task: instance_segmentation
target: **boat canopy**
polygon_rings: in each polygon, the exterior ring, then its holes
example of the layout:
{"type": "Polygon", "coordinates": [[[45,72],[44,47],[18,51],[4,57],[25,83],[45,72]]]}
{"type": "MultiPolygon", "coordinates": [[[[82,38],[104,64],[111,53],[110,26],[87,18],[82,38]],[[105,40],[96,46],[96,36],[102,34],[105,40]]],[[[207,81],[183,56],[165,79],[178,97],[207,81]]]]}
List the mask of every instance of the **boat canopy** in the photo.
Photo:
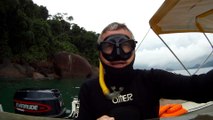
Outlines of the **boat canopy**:
{"type": "Polygon", "coordinates": [[[160,34],[176,33],[191,32],[196,32],[213,33],[213,0],[165,0],[164,2],[150,20],[149,23],[154,32],[159,35],[160,34]]]}
{"type": "Polygon", "coordinates": [[[150,26],[160,39],[167,47],[183,67],[188,73],[190,76],[191,74],[187,69],[185,66],[172,50],[160,36],[162,34],[176,33],[193,32],[199,32],[203,33],[212,48],[212,51],[198,68],[194,75],[201,67],[210,57],[213,53],[213,45],[205,33],[213,33],[213,0],[165,0],[164,2],[157,11],[152,17],[149,22],[150,26]]]}

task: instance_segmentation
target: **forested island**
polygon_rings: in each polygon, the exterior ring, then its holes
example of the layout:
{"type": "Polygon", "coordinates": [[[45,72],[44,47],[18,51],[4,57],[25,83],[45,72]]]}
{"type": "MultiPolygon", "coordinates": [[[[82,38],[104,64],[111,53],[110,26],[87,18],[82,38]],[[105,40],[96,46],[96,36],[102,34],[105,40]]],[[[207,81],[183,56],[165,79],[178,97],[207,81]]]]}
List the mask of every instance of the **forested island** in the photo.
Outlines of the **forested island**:
{"type": "MultiPolygon", "coordinates": [[[[96,42],[98,35],[98,33],[92,31],[88,31],[83,27],[78,26],[78,24],[72,22],[74,18],[71,16],[69,16],[65,13],[59,13],[55,15],[50,15],[46,7],[37,5],[31,0],[0,0],[0,17],[1,15],[0,24],[0,77],[1,75],[1,71],[5,71],[5,66],[10,66],[15,64],[15,68],[19,68],[20,72],[31,70],[34,72],[39,72],[46,76],[46,74],[42,67],[54,67],[55,54],[62,52],[66,52],[66,56],[62,57],[70,57],[70,55],[74,56],[78,55],[84,59],[85,58],[91,66],[98,66],[98,53],[96,49],[96,42]],[[26,64],[28,68],[30,65],[30,69],[26,68],[26,64]]],[[[79,60],[77,59],[75,62],[79,60]]]]}

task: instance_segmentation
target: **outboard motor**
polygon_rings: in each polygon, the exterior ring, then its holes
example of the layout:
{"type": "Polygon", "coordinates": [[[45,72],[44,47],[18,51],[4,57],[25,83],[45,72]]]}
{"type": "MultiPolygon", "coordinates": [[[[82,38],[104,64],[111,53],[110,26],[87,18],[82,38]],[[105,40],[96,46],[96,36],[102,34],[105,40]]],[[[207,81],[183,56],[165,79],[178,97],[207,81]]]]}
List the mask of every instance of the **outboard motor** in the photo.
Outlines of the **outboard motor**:
{"type": "Polygon", "coordinates": [[[40,116],[55,117],[59,117],[64,115],[66,111],[62,98],[62,96],[59,90],[55,89],[34,89],[28,88],[30,89],[23,89],[17,90],[14,96],[14,105],[15,113],[23,114],[28,115],[40,116]]]}

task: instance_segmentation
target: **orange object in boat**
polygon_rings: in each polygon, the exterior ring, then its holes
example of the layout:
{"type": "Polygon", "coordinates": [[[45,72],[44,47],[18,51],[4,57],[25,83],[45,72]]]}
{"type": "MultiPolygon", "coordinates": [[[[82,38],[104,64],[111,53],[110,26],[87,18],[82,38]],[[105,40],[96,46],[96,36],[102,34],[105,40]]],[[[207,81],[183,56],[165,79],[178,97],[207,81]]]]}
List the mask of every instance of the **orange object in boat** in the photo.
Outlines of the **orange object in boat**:
{"type": "Polygon", "coordinates": [[[181,104],[166,104],[168,105],[160,106],[159,115],[161,118],[170,117],[174,117],[182,115],[188,112],[187,110],[183,108],[181,104]]]}

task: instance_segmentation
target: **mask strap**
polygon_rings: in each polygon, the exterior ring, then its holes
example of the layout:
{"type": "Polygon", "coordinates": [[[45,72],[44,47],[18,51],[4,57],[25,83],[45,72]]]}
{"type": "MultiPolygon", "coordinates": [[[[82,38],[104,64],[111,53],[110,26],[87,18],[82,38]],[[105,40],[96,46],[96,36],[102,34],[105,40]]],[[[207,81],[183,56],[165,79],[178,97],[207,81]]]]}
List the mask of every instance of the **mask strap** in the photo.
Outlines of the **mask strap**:
{"type": "Polygon", "coordinates": [[[105,83],[104,78],[104,73],[103,66],[101,62],[99,62],[99,83],[101,88],[104,95],[106,96],[110,94],[110,92],[105,83]]]}

